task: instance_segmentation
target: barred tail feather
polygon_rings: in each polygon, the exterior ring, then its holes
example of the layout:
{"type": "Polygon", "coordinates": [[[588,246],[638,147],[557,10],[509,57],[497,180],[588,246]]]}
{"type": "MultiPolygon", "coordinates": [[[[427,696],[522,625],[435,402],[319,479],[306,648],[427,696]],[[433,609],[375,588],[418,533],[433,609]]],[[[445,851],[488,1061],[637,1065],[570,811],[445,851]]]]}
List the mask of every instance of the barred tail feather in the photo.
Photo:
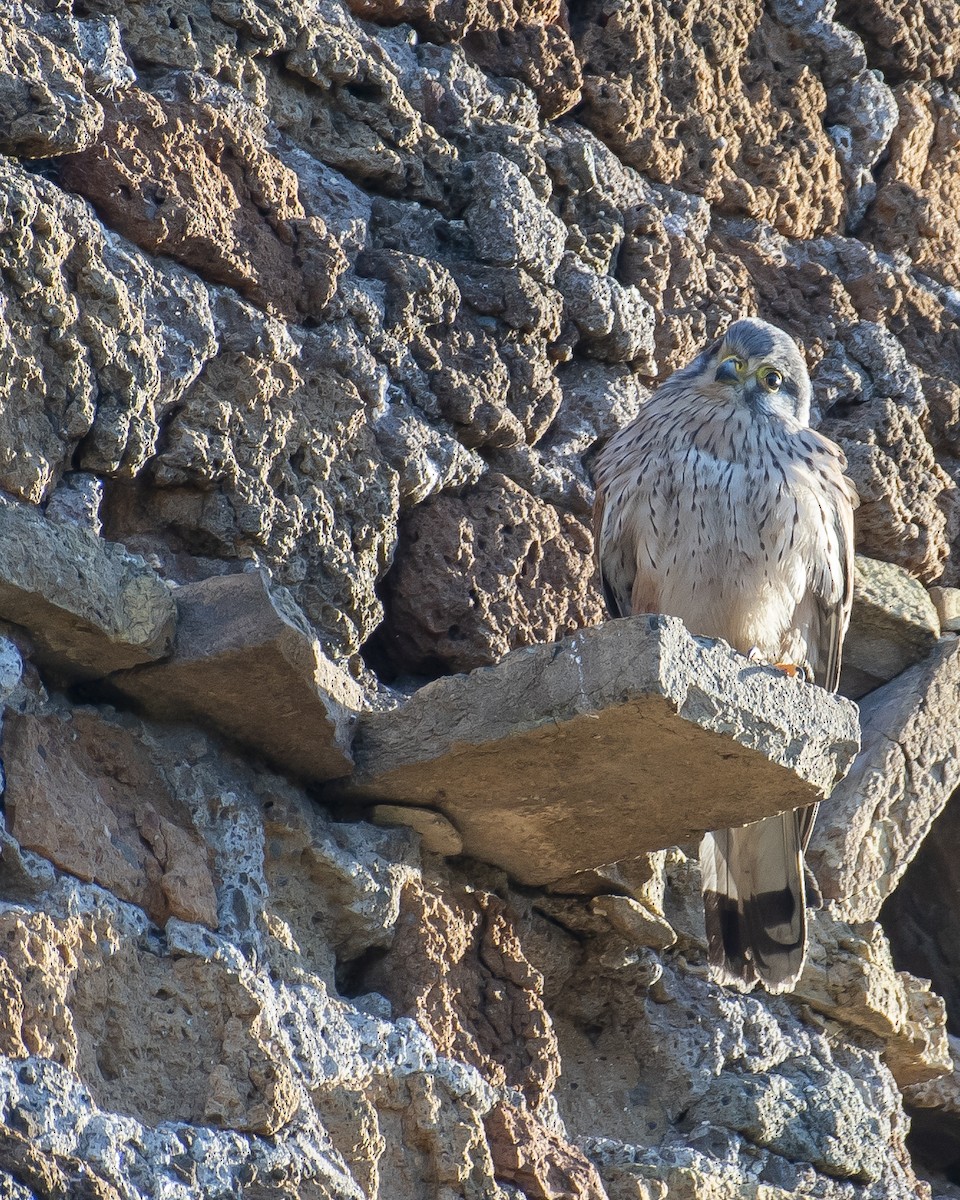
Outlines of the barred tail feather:
{"type": "Polygon", "coordinates": [[[759,981],[772,993],[792,990],[802,969],[806,947],[805,882],[798,812],[788,812],[744,826],[706,834],[701,842],[700,855],[710,974],[719,983],[747,992],[759,981]]]}

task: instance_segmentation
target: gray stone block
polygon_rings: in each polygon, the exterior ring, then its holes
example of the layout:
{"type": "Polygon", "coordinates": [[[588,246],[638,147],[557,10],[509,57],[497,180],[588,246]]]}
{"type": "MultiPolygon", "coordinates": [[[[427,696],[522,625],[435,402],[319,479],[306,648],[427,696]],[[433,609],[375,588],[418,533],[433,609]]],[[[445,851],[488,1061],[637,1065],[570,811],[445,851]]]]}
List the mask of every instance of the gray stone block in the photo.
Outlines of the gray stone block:
{"type": "Polygon", "coordinates": [[[362,695],[358,685],[325,657],[296,605],[281,591],[271,591],[265,573],[255,572],[212,578],[175,590],[178,615],[176,640],[172,656],[162,663],[116,674],[109,682],[150,716],[166,720],[196,720],[262,754],[283,771],[317,781],[347,774],[351,769],[350,739],[362,695]]]}
{"type": "Polygon", "coordinates": [[[24,627],[34,641],[36,662],[69,681],[96,678],[160,658],[169,651],[175,623],[175,605],[168,586],[140,558],[129,553],[120,545],[102,540],[82,525],[48,520],[38,508],[0,497],[0,618],[24,627]]]}
{"type": "Polygon", "coordinates": [[[960,727],[957,720],[957,697],[960,692],[960,642],[952,634],[940,640],[933,654],[863,700],[861,707],[863,749],[848,776],[837,787],[830,805],[824,808],[815,828],[808,856],[826,899],[834,900],[837,915],[849,922],[875,920],[937,818],[960,784],[960,727]]]}
{"type": "Polygon", "coordinates": [[[940,634],[940,622],[934,602],[921,583],[900,566],[858,555],[855,562],[854,597],[849,631],[845,642],[840,690],[844,695],[856,699],[884,684],[932,652],[940,634]]]}
{"type": "Polygon", "coordinates": [[[502,867],[523,884],[540,885],[582,870],[684,841],[709,829],[740,824],[824,799],[852,762],[860,740],[854,704],[741,657],[723,643],[692,637],[677,619],[645,616],[610,622],[555,644],[517,650],[495,666],[435,681],[421,689],[399,710],[362,715],[354,747],[356,772],[336,790],[356,800],[425,806],[443,813],[459,830],[466,854],[502,867]]]}

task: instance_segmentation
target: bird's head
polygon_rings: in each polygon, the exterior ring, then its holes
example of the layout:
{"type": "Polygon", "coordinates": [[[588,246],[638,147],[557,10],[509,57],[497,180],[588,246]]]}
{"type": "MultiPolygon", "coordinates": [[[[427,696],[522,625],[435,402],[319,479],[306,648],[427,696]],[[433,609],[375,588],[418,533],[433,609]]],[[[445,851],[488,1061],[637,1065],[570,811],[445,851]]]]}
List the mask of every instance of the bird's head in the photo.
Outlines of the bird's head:
{"type": "Polygon", "coordinates": [[[705,385],[704,391],[718,399],[733,398],[749,407],[754,414],[793,419],[804,425],[809,423],[812,387],[804,360],[796,344],[788,334],[767,322],[754,318],[735,321],[718,341],[712,344],[701,357],[700,376],[705,385]]]}

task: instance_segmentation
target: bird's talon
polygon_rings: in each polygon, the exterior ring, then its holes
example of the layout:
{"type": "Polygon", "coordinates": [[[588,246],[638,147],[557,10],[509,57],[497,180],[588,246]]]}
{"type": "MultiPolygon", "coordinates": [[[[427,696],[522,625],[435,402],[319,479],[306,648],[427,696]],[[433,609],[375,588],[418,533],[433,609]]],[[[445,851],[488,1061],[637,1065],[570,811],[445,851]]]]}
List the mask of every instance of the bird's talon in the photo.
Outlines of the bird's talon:
{"type": "Polygon", "coordinates": [[[772,664],[775,668],[791,678],[804,677],[804,672],[801,668],[794,664],[786,662],[772,664]]]}

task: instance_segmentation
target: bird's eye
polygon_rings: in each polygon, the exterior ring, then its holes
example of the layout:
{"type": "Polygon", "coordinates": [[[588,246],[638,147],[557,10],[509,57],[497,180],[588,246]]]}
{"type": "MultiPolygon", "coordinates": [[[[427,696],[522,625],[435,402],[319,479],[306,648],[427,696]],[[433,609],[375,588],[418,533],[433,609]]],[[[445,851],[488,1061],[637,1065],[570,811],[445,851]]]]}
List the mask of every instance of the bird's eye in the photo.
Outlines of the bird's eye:
{"type": "Polygon", "coordinates": [[[721,360],[721,365],[729,363],[738,373],[745,369],[746,364],[739,356],[733,355],[728,355],[721,360]]]}
{"type": "Polygon", "coordinates": [[[758,373],[758,379],[764,389],[772,393],[779,390],[783,381],[783,377],[781,373],[775,369],[769,368],[762,368],[758,373]]]}

